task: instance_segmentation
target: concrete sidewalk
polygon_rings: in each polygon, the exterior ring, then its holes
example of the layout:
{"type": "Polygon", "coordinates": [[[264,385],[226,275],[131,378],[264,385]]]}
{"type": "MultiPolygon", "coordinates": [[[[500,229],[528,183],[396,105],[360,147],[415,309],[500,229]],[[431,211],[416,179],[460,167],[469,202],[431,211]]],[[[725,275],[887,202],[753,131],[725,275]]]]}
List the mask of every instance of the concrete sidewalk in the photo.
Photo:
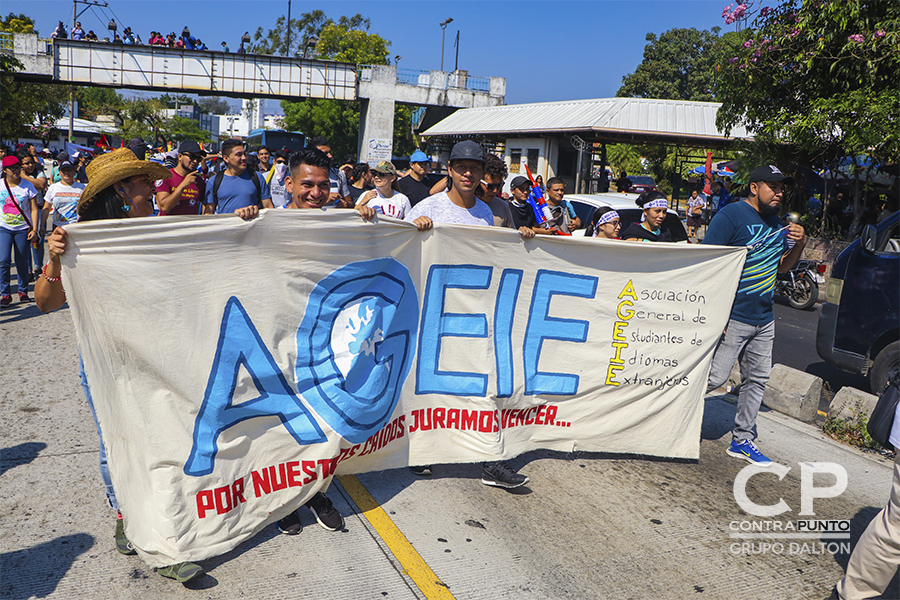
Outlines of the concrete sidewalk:
{"type": "MultiPolygon", "coordinates": [[[[842,574],[849,554],[812,553],[823,539],[806,540],[810,551],[753,553],[734,552],[733,523],[764,520],[742,512],[731,491],[735,477],[747,463],[725,456],[735,406],[725,397],[707,398],[698,463],[593,455],[532,452],[511,462],[532,480],[514,493],[482,486],[476,465],[438,465],[432,478],[416,478],[406,469],[360,475],[359,479],[437,576],[449,595],[459,599],[544,598],[814,600],[825,598],[842,574]]],[[[135,557],[119,556],[113,545],[114,514],[106,505],[97,464],[97,435],[78,381],[74,332],[67,308],[44,316],[31,303],[0,311],[0,433],[3,449],[0,464],[0,599],[240,598],[425,598],[395,557],[337,480],[327,494],[346,518],[346,531],[328,532],[318,526],[309,512],[301,510],[305,530],[298,536],[280,536],[273,524],[231,553],[202,563],[209,574],[190,589],[160,576],[135,557]]],[[[830,440],[815,428],[770,411],[759,416],[760,446],[772,459],[792,468],[781,482],[775,475],[755,475],[746,487],[749,498],[760,504],[775,504],[782,497],[793,511],[772,519],[797,521],[800,508],[800,461],[836,462],[848,470],[849,486],[839,497],[815,500],[815,519],[849,519],[852,525],[851,548],[868,522],[887,501],[891,475],[889,462],[830,440]]],[[[884,598],[900,598],[896,577],[884,598]]]]}

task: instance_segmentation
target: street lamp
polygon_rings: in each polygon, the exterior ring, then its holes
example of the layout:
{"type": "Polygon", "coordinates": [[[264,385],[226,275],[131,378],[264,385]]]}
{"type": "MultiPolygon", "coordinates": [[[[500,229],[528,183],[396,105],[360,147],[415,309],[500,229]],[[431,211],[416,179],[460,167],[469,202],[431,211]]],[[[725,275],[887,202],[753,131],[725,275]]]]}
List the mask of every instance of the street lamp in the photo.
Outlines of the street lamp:
{"type": "Polygon", "coordinates": [[[440,69],[443,73],[444,46],[445,30],[448,25],[453,21],[453,17],[448,17],[446,20],[440,23],[440,26],[442,30],[442,37],[441,60],[441,64],[440,69]]]}
{"type": "Polygon", "coordinates": [[[307,59],[310,58],[313,51],[319,40],[317,36],[313,35],[306,40],[303,54],[303,58],[307,59]]]}
{"type": "Polygon", "coordinates": [[[401,58],[403,57],[399,55],[395,55],[394,58],[395,63],[395,67],[398,66],[399,60],[403,59],[401,58]]]}

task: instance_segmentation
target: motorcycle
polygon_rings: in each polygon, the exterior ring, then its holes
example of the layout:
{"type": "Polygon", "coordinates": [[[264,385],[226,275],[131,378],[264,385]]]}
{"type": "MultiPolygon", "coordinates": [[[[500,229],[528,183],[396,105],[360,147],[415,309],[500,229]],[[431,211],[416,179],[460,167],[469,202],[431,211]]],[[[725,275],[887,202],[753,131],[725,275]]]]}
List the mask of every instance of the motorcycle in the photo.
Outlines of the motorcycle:
{"type": "Polygon", "coordinates": [[[774,292],[784,297],[792,307],[801,310],[806,310],[813,306],[818,299],[819,291],[819,284],[825,284],[824,274],[826,270],[826,264],[813,260],[799,260],[795,266],[787,273],[777,275],[774,292]]]}

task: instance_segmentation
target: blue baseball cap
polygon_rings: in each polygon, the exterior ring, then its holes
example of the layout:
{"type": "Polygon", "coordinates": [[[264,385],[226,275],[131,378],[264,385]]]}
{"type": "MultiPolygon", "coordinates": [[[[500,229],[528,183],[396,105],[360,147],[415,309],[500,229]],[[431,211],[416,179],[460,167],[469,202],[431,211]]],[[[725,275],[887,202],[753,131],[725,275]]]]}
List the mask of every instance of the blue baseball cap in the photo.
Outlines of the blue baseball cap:
{"type": "Polygon", "coordinates": [[[431,162],[430,158],[421,150],[416,150],[410,157],[410,162],[431,162]]]}

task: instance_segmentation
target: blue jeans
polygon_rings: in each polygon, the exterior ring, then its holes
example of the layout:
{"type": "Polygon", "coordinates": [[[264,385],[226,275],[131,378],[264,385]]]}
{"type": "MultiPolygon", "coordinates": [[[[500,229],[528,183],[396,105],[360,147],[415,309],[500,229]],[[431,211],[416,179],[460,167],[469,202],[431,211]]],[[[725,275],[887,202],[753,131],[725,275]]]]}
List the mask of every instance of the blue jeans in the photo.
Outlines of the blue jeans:
{"type": "Polygon", "coordinates": [[[0,296],[10,295],[11,265],[11,257],[14,252],[18,281],[18,292],[28,292],[29,256],[28,230],[14,231],[0,227],[0,296]]]}
{"type": "Polygon", "coordinates": [[[730,318],[724,335],[718,343],[710,370],[707,393],[726,383],[736,360],[740,362],[741,382],[735,418],[735,427],[732,432],[734,440],[738,442],[755,439],[756,418],[770,374],[775,330],[774,321],[758,326],[749,325],[730,318]]]}
{"type": "Polygon", "coordinates": [[[100,438],[99,457],[99,461],[101,476],[105,485],[107,500],[110,506],[117,511],[119,510],[110,475],[102,433],[93,404],[91,393],[89,388],[84,369],[83,362],[79,354],[80,380],[96,426],[97,432],[100,438]]]}

